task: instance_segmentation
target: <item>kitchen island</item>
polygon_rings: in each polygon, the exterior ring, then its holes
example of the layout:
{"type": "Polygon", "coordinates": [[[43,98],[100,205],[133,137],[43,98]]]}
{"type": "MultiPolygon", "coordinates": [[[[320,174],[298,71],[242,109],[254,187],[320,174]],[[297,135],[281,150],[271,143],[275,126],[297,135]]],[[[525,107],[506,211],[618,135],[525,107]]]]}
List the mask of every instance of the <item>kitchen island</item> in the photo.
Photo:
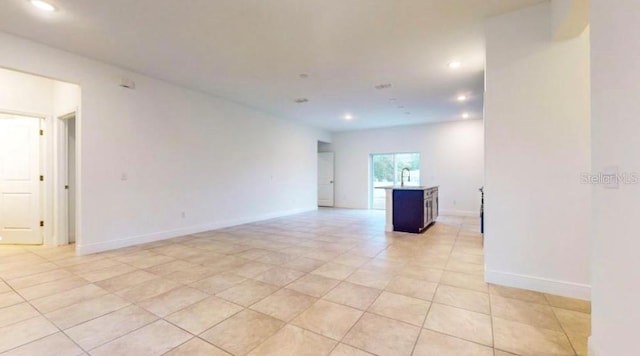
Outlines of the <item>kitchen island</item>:
{"type": "Polygon", "coordinates": [[[388,187],[380,187],[376,189],[385,189],[386,195],[386,216],[385,231],[398,231],[414,233],[418,233],[422,232],[435,221],[438,215],[438,186],[429,187],[419,186],[392,186],[388,187]]]}

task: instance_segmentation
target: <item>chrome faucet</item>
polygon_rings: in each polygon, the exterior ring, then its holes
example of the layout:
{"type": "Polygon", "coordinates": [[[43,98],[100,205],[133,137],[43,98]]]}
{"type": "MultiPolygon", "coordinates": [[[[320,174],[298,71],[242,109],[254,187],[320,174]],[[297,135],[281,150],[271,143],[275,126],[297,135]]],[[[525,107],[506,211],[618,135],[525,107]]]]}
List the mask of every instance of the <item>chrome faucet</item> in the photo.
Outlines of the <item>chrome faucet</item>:
{"type": "Polygon", "coordinates": [[[410,182],[410,169],[408,168],[403,168],[401,172],[401,187],[405,186],[404,185],[404,171],[406,170],[408,173],[408,182],[410,182]]]}

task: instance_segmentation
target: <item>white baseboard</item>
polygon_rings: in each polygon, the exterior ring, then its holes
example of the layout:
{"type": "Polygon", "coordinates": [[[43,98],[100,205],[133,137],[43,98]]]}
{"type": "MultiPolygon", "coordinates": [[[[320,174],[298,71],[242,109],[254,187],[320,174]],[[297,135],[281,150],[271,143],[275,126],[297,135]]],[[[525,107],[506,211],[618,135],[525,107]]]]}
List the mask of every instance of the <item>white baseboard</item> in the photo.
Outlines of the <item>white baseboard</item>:
{"type": "Polygon", "coordinates": [[[591,292],[591,286],[589,285],[551,279],[491,270],[485,270],[485,280],[490,283],[512,287],[537,291],[552,294],[568,297],[586,300],[590,300],[591,292]]]}
{"type": "Polygon", "coordinates": [[[171,230],[129,237],[121,239],[89,244],[78,244],[76,247],[76,254],[83,255],[95,253],[147,243],[197,233],[250,223],[311,211],[317,210],[317,208],[309,208],[307,209],[296,209],[265,214],[253,217],[236,219],[193,226],[171,230]]]}
{"type": "Polygon", "coordinates": [[[448,215],[449,216],[473,217],[478,217],[479,219],[479,213],[480,212],[476,211],[452,210],[440,209],[438,213],[442,216],[448,215]]]}

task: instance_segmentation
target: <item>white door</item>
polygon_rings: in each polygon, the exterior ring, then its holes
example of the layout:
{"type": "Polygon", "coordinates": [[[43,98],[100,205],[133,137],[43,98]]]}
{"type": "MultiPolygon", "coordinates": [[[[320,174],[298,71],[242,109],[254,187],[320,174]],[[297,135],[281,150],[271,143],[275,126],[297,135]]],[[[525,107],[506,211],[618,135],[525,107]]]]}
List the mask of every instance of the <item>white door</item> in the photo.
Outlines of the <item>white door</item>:
{"type": "Polygon", "coordinates": [[[40,179],[40,119],[35,118],[0,115],[0,244],[42,244],[43,238],[40,223],[41,214],[40,179]]]}
{"type": "Polygon", "coordinates": [[[322,153],[318,153],[318,206],[333,207],[334,205],[334,154],[331,152],[324,152],[322,153]]]}

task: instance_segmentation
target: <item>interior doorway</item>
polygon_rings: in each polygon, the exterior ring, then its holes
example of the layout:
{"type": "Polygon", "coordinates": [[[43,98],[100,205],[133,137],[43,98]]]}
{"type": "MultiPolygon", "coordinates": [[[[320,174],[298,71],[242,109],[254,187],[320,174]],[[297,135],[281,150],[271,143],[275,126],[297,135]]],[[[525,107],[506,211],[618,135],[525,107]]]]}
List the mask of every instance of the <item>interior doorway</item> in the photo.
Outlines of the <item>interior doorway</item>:
{"type": "Polygon", "coordinates": [[[42,170],[43,170],[41,137],[43,120],[39,118],[14,114],[0,113],[0,244],[43,244],[43,224],[42,219],[43,213],[42,170]]]}
{"type": "Polygon", "coordinates": [[[80,130],[81,120],[81,90],[80,85],[0,67],[0,113],[4,113],[0,119],[0,244],[11,244],[30,245],[39,244],[51,246],[68,244],[82,239],[80,227],[81,211],[77,203],[81,192],[80,168],[81,144],[80,130]]]}
{"type": "Polygon", "coordinates": [[[325,207],[334,207],[334,152],[320,152],[318,155],[318,206],[325,207]]]}
{"type": "Polygon", "coordinates": [[[77,191],[76,178],[77,174],[76,153],[76,112],[72,112],[58,118],[61,129],[60,132],[60,156],[58,169],[61,193],[58,200],[59,224],[58,234],[61,238],[60,244],[71,243],[75,243],[76,239],[76,201],[77,191]]]}

